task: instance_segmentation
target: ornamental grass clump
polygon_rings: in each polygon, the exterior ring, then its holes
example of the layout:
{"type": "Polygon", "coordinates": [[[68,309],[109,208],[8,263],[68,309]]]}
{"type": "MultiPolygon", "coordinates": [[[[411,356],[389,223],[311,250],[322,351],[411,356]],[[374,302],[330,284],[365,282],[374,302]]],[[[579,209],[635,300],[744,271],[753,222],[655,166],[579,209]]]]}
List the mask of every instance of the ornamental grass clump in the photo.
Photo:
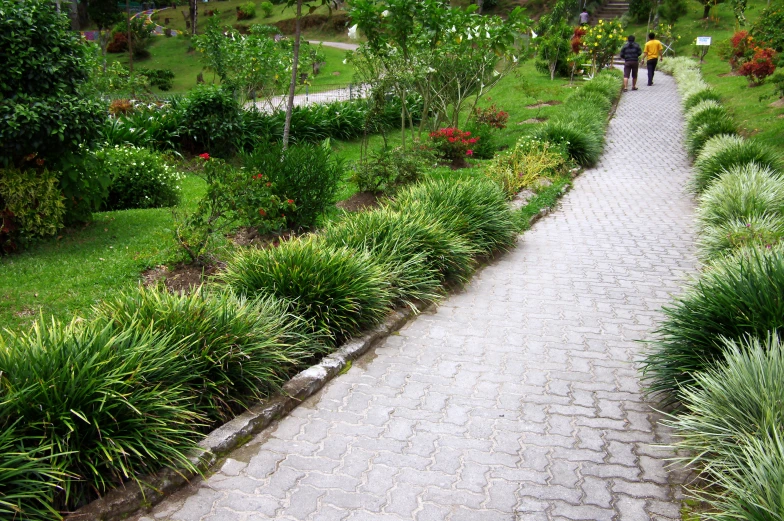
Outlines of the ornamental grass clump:
{"type": "Polygon", "coordinates": [[[314,331],[329,334],[335,344],[339,344],[353,335],[382,321],[391,308],[394,295],[390,288],[389,277],[368,253],[329,245],[315,236],[283,242],[278,247],[240,252],[230,259],[221,277],[236,292],[250,296],[269,296],[285,300],[292,311],[309,321],[314,331]]]}
{"type": "Polygon", "coordinates": [[[691,158],[695,158],[699,155],[707,141],[714,136],[723,135],[732,135],[737,134],[737,127],[732,118],[726,114],[713,113],[709,116],[701,117],[702,124],[692,130],[687,132],[686,139],[686,146],[688,154],[691,158]]]}
{"type": "Polygon", "coordinates": [[[598,92],[594,90],[589,90],[586,88],[581,88],[566,98],[566,102],[570,107],[574,104],[583,104],[596,107],[605,113],[609,112],[612,106],[613,101],[602,92],[598,92]]]}
{"type": "Polygon", "coordinates": [[[733,340],[741,339],[748,335],[763,336],[784,326],[784,250],[780,248],[743,250],[734,256],[719,260],[688,287],[684,295],[677,297],[673,305],[664,308],[665,318],[657,330],[649,352],[644,361],[643,373],[650,392],[660,396],[665,403],[670,404],[677,402],[684,388],[695,383],[694,375],[724,360],[722,338],[733,340]]]}
{"type": "Polygon", "coordinates": [[[706,482],[715,485],[706,491],[692,491],[695,498],[705,500],[717,513],[711,515],[711,519],[779,520],[784,508],[784,440],[781,433],[784,422],[784,351],[778,336],[766,335],[763,339],[753,338],[723,344],[724,363],[695,375],[696,386],[682,390],[685,413],[666,423],[675,428],[678,448],[688,450],[689,456],[681,457],[681,462],[698,469],[706,482]]]}
{"type": "Polygon", "coordinates": [[[597,163],[603,148],[603,138],[604,134],[603,123],[594,123],[581,128],[573,118],[559,118],[548,121],[538,128],[533,137],[539,140],[551,142],[558,146],[563,146],[571,159],[580,165],[588,167],[593,166],[597,163]]]}
{"type": "Polygon", "coordinates": [[[456,251],[462,258],[457,262],[470,266],[472,250],[464,240],[435,221],[426,224],[421,218],[410,220],[408,216],[385,207],[374,211],[357,213],[338,223],[328,226],[322,234],[324,241],[330,245],[368,253],[382,268],[389,280],[391,290],[397,302],[412,306],[419,302],[431,302],[440,299],[443,294],[441,284],[444,279],[443,263],[438,257],[444,254],[451,255],[456,251]],[[452,246],[448,241],[456,241],[452,246]]]}
{"type": "Polygon", "coordinates": [[[508,206],[503,192],[493,181],[470,179],[465,180],[429,180],[418,184],[399,192],[390,204],[391,208],[404,214],[423,213],[436,217],[446,229],[459,235],[470,245],[471,249],[482,255],[509,248],[515,243],[516,231],[511,210],[508,206]]]}
{"type": "Polygon", "coordinates": [[[729,114],[725,108],[717,102],[712,100],[706,100],[696,105],[685,114],[686,124],[686,134],[694,133],[696,129],[705,124],[722,118],[729,117],[729,114]]]}
{"type": "Polygon", "coordinates": [[[525,188],[533,185],[539,180],[565,174],[570,164],[561,147],[557,147],[553,143],[527,138],[521,138],[513,149],[494,158],[485,168],[485,175],[500,186],[509,200],[513,199],[515,195],[525,188]]]}
{"type": "Polygon", "coordinates": [[[94,308],[96,316],[110,323],[120,331],[132,328],[150,329],[162,333],[170,333],[176,341],[185,340],[184,354],[189,362],[186,384],[198,399],[194,406],[215,421],[229,419],[254,401],[270,395],[292,374],[326,350],[323,344],[309,332],[308,324],[304,320],[289,313],[286,304],[271,297],[249,299],[226,291],[210,293],[200,288],[189,294],[173,294],[163,290],[140,287],[103,302],[94,308]]]}
{"type": "Polygon", "coordinates": [[[683,100],[683,107],[684,111],[688,111],[704,101],[712,100],[720,104],[721,100],[720,96],[713,88],[705,88],[692,93],[683,100]]]}
{"type": "Polygon", "coordinates": [[[718,135],[708,139],[694,162],[695,178],[693,184],[695,192],[702,192],[722,173],[735,167],[750,163],[754,163],[762,168],[766,168],[780,175],[784,172],[784,162],[779,154],[769,146],[754,140],[735,135],[718,135]]]}
{"type": "Polygon", "coordinates": [[[772,247],[784,241],[784,219],[777,215],[755,215],[742,219],[735,219],[716,225],[707,226],[702,230],[699,240],[699,253],[701,258],[706,261],[711,261],[730,254],[747,247],[772,247]]]}
{"type": "Polygon", "coordinates": [[[67,325],[54,320],[48,326],[37,321],[29,332],[19,334],[7,331],[0,339],[0,386],[3,398],[0,402],[0,431],[16,425],[19,438],[37,439],[40,447],[52,447],[52,468],[65,474],[56,484],[58,488],[53,504],[57,510],[68,510],[90,501],[115,486],[165,467],[195,469],[189,459],[195,453],[200,429],[207,419],[193,408],[194,396],[188,384],[191,361],[187,344],[143,327],[133,327],[119,332],[111,324],[76,319],[67,325]]]}
{"type": "Polygon", "coordinates": [[[703,229],[709,226],[719,225],[732,220],[745,220],[753,216],[771,215],[784,220],[784,186],[775,172],[754,163],[748,163],[741,166],[735,166],[726,171],[707,188],[700,197],[697,213],[698,222],[703,229]]]}

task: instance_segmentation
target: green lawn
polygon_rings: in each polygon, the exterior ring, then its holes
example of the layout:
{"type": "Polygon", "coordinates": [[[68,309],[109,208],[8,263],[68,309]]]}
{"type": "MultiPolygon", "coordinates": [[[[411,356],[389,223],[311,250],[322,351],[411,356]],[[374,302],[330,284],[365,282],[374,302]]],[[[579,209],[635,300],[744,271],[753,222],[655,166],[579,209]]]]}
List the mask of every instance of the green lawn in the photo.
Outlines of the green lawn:
{"type": "MultiPolygon", "coordinates": [[[[674,33],[682,37],[674,47],[678,56],[690,56],[692,52],[692,43],[697,36],[712,36],[712,44],[702,67],[702,73],[705,80],[720,93],[724,105],[732,114],[745,136],[752,136],[780,149],[784,154],[784,108],[770,106],[776,99],[773,94],[773,86],[770,82],[758,87],[750,87],[745,77],[728,75],[731,71],[729,64],[719,58],[716,47],[720,42],[728,40],[737,29],[731,3],[721,3],[713,7],[711,11],[712,20],[702,20],[702,6],[699,2],[688,1],[689,13],[675,24],[674,33]]],[[[748,30],[767,4],[767,0],[749,0],[746,12],[748,23],[744,29],[748,30]]],[[[646,31],[644,23],[627,27],[628,32],[642,38],[646,31]]]]}

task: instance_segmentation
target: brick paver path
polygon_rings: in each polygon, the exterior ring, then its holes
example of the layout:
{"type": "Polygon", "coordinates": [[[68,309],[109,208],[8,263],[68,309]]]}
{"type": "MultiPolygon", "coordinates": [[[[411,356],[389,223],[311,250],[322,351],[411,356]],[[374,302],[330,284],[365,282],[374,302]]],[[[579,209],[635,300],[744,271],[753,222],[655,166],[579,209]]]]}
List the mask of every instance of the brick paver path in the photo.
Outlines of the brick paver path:
{"type": "Polygon", "coordinates": [[[523,235],[517,248],[481,271],[466,290],[450,297],[434,311],[421,315],[282,421],[233,454],[216,474],[167,500],[145,518],[181,520],[449,520],[612,520],[679,519],[678,493],[664,468],[667,451],[651,446],[665,436],[642,397],[635,364],[642,347],[636,340],[648,336],[660,316],[659,310],[694,266],[691,222],[692,202],[683,189],[690,171],[681,144],[681,110],[672,79],[659,74],[655,87],[625,94],[610,127],[603,161],[578,179],[559,210],[523,235]]]}

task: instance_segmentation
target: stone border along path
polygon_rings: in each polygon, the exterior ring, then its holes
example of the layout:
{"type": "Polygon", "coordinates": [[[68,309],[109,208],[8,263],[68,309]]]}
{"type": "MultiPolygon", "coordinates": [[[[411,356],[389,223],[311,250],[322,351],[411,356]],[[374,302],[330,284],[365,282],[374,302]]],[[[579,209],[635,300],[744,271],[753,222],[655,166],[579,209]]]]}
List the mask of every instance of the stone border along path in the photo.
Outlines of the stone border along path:
{"type": "Polygon", "coordinates": [[[608,132],[605,154],[598,166],[583,173],[559,209],[522,236],[516,249],[498,258],[474,277],[468,288],[410,322],[282,420],[231,454],[214,474],[183,489],[135,520],[217,520],[364,521],[387,520],[447,521],[610,520],[679,520],[679,477],[664,470],[668,451],[653,445],[670,439],[641,395],[636,363],[643,346],[635,340],[647,338],[661,316],[659,309],[694,269],[692,203],[684,188],[690,172],[681,141],[682,115],[673,79],[659,73],[655,86],[624,94],[608,132]]]}

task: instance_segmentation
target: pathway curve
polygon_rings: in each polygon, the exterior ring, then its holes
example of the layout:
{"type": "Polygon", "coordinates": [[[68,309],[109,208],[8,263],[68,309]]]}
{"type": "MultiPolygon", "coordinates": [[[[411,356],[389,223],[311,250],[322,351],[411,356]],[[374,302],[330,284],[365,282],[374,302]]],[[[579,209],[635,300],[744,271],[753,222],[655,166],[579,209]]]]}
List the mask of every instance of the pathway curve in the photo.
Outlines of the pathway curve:
{"type": "Polygon", "coordinates": [[[683,189],[690,172],[681,142],[682,112],[672,79],[659,74],[655,87],[625,94],[609,127],[607,150],[598,166],[583,173],[558,210],[521,237],[518,247],[483,269],[463,292],[451,296],[434,311],[421,315],[276,425],[231,455],[216,473],[168,499],[144,518],[181,520],[426,521],[616,520],[679,519],[678,490],[664,468],[667,451],[651,445],[668,439],[648,404],[642,400],[635,363],[642,347],[635,341],[649,335],[660,315],[660,307],[695,268],[691,222],[692,202],[683,189]]]}

